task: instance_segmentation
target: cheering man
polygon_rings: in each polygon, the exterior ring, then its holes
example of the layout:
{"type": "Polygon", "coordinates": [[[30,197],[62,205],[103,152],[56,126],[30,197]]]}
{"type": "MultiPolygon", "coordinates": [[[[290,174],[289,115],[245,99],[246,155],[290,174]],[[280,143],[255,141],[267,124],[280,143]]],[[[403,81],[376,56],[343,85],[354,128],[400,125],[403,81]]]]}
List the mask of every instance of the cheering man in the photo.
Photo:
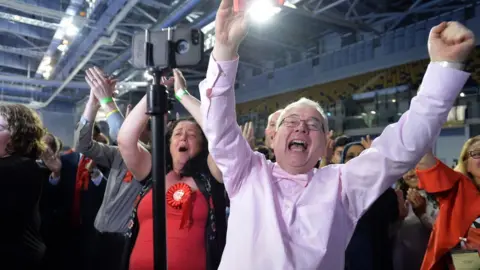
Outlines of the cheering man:
{"type": "Polygon", "coordinates": [[[246,14],[233,12],[233,0],[222,0],[216,18],[216,43],[211,56],[206,78],[200,85],[204,131],[209,143],[209,150],[223,174],[223,180],[231,202],[227,242],[219,269],[223,270],[266,269],[315,269],[341,270],[344,266],[344,252],[357,222],[362,215],[379,196],[408,170],[414,167],[436,139],[455,100],[470,75],[462,70],[463,64],[474,47],[474,37],[471,31],[456,22],[442,23],[431,30],[428,46],[431,61],[417,96],[412,99],[410,108],[397,123],[388,126],[380,136],[374,140],[370,148],[346,164],[329,166],[319,169],[313,169],[320,157],[325,156],[328,122],[324,112],[316,102],[304,98],[287,106],[279,117],[272,145],[276,156],[276,163],[268,162],[263,155],[253,152],[244,138],[236,122],[234,84],[239,59],[238,48],[247,31],[246,14]]]}

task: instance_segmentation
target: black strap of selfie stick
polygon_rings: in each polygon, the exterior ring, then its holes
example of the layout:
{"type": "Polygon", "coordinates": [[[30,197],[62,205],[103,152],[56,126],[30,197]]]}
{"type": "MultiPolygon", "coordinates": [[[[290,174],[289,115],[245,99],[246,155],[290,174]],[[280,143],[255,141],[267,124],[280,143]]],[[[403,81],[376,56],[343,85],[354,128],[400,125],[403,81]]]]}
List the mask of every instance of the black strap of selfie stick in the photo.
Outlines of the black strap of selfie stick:
{"type": "MultiPolygon", "coordinates": [[[[154,258],[154,270],[167,270],[167,241],[166,218],[165,181],[166,170],[165,159],[166,150],[165,135],[166,118],[171,105],[169,100],[167,88],[161,83],[161,79],[168,67],[161,69],[156,68],[153,55],[154,49],[154,45],[150,40],[150,36],[147,29],[145,39],[146,63],[153,78],[148,88],[147,95],[147,114],[151,116],[152,140],[152,164],[153,198],[153,216],[154,258]]],[[[166,42],[167,49],[170,53],[170,42],[166,42]]]]}

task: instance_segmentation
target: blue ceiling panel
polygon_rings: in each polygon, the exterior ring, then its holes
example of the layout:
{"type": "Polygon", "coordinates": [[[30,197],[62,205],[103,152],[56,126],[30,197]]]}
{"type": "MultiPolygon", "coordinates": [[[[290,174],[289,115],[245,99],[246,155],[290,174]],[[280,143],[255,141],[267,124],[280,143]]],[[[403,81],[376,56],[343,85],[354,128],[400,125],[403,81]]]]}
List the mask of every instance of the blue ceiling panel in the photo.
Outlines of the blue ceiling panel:
{"type": "MultiPolygon", "coordinates": [[[[12,82],[17,83],[23,83],[35,85],[39,85],[47,87],[59,87],[64,83],[63,81],[47,80],[40,79],[36,78],[28,78],[20,76],[15,76],[11,74],[6,74],[0,73],[0,81],[12,82]]],[[[88,84],[86,82],[82,81],[83,82],[70,82],[67,86],[67,88],[80,89],[89,90],[90,88],[88,84]]]]}
{"type": "Polygon", "coordinates": [[[61,10],[62,4],[61,6],[61,1],[47,0],[23,0],[20,2],[23,2],[27,4],[34,5],[38,6],[55,10],[61,10]]]}
{"type": "MultiPolygon", "coordinates": [[[[77,15],[83,6],[84,2],[83,0],[72,0],[66,10],[67,15],[75,16],[77,15]]],[[[62,39],[54,38],[53,38],[46,52],[45,53],[46,56],[52,56],[56,53],[58,46],[62,43],[62,39]]],[[[81,30],[78,34],[77,39],[82,37],[82,32],[81,30]]],[[[36,77],[40,77],[41,75],[42,74],[38,73],[37,72],[36,77]]]]}
{"type": "Polygon", "coordinates": [[[216,14],[217,13],[215,9],[214,11],[213,11],[207,15],[193,26],[193,28],[200,29],[207,25],[215,20],[216,14]]]}
{"type": "MultiPolygon", "coordinates": [[[[23,97],[30,97],[35,100],[38,101],[42,101],[48,99],[51,95],[51,93],[47,93],[39,91],[22,90],[17,86],[12,86],[12,87],[4,85],[0,85],[0,93],[6,95],[16,96],[23,97]]],[[[60,95],[55,99],[58,101],[73,101],[73,98],[68,96],[60,95]]]]}
{"type": "Polygon", "coordinates": [[[70,71],[80,58],[85,55],[96,41],[105,33],[106,29],[114,17],[121,9],[125,4],[128,0],[118,0],[111,3],[105,11],[99,18],[95,25],[95,28],[91,30],[89,34],[83,40],[79,46],[77,46],[75,52],[69,52],[66,57],[62,58],[60,62],[58,63],[58,67],[62,67],[60,72],[57,72],[57,78],[66,77],[70,71]]]}
{"type": "Polygon", "coordinates": [[[35,60],[30,58],[8,53],[2,52],[0,52],[0,66],[4,66],[17,69],[24,70],[28,70],[30,64],[30,69],[34,68],[38,65],[38,61],[35,60]]]}
{"type": "Polygon", "coordinates": [[[4,19],[0,19],[0,31],[5,32],[16,34],[23,36],[28,37],[39,40],[50,41],[53,35],[53,31],[48,29],[42,28],[36,26],[28,25],[20,23],[12,22],[4,19]]]}

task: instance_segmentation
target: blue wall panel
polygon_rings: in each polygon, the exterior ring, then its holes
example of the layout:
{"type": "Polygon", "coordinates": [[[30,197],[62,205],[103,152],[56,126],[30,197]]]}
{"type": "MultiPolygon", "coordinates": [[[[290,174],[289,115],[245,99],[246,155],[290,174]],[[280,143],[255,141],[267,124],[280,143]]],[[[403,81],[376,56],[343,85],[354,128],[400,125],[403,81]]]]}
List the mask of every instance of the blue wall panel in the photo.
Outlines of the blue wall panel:
{"type": "Polygon", "coordinates": [[[389,32],[385,34],[382,39],[383,49],[384,54],[387,55],[392,54],[394,51],[394,34],[393,32],[389,32]]]}
{"type": "Polygon", "coordinates": [[[349,64],[353,64],[357,63],[357,47],[358,47],[355,43],[354,45],[350,45],[349,48],[349,64]]]}
{"type": "Polygon", "coordinates": [[[365,43],[364,51],[365,55],[364,61],[368,61],[374,59],[374,41],[372,40],[367,40],[365,43]]]}
{"type": "Polygon", "coordinates": [[[405,49],[407,50],[413,48],[415,45],[415,29],[414,25],[409,25],[405,30],[405,49]]]}
{"type": "Polygon", "coordinates": [[[358,48],[357,49],[357,62],[361,62],[365,61],[365,41],[362,41],[357,44],[358,48]]]}
{"type": "Polygon", "coordinates": [[[406,29],[402,28],[395,31],[394,40],[394,51],[396,52],[400,52],[404,50],[405,48],[405,30],[406,29]]]}
{"type": "Polygon", "coordinates": [[[454,11],[452,15],[452,20],[455,21],[464,22],[465,20],[465,9],[459,9],[461,10],[454,11]]]}
{"type": "Polygon", "coordinates": [[[427,39],[426,34],[427,36],[427,30],[426,32],[425,26],[426,22],[424,21],[422,21],[415,24],[415,46],[421,46],[421,44],[424,44],[424,46],[427,39]]]}

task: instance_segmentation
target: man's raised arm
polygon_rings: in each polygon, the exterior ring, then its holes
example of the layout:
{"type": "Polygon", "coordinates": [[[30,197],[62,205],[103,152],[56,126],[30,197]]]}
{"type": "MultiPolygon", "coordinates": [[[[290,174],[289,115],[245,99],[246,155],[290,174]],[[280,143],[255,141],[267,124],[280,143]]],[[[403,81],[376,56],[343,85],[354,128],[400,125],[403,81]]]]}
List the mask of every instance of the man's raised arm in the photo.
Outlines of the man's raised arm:
{"type": "Polygon", "coordinates": [[[233,14],[233,0],[222,0],[216,16],[216,43],[209,62],[206,79],[199,84],[201,99],[201,108],[204,132],[208,140],[210,153],[223,175],[223,181],[229,196],[233,197],[241,186],[245,175],[250,170],[253,153],[249,145],[243,137],[236,120],[234,86],[238,64],[238,47],[246,33],[245,19],[243,14],[233,14]]]}
{"type": "Polygon", "coordinates": [[[341,176],[343,201],[352,218],[355,222],[381,194],[406,172],[414,167],[422,157],[432,146],[447,118],[449,112],[470,74],[461,70],[463,64],[474,47],[474,34],[458,22],[441,23],[431,30],[428,45],[431,62],[425,74],[417,96],[412,99],[410,108],[400,119],[397,123],[387,126],[381,135],[373,141],[372,146],[356,158],[347,163],[342,169],[341,176]]]}

